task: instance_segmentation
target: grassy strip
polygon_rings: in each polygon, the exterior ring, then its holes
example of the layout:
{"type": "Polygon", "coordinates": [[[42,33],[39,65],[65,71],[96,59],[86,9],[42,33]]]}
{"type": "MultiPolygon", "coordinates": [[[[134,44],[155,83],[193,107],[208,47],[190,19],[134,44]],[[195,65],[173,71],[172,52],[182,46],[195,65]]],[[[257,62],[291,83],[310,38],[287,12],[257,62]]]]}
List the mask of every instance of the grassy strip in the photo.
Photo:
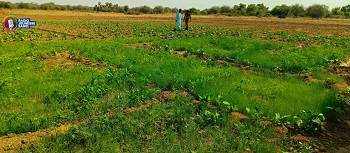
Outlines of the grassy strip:
{"type": "MultiPolygon", "coordinates": [[[[137,105],[143,98],[141,97],[149,92],[145,87],[154,85],[155,87],[169,90],[176,89],[187,89],[192,90],[197,97],[211,95],[215,98],[220,95],[232,105],[237,105],[241,112],[245,111],[245,107],[260,109],[264,115],[270,117],[277,113],[288,115],[297,115],[303,110],[311,110],[317,112],[324,112],[324,107],[335,105],[335,91],[327,88],[320,84],[306,84],[293,78],[279,77],[261,73],[251,74],[246,74],[238,69],[230,67],[218,67],[206,62],[192,57],[188,58],[183,58],[163,52],[156,52],[141,48],[131,48],[114,41],[98,42],[100,41],[86,41],[82,42],[67,42],[37,43],[38,47],[42,45],[49,49],[43,52],[51,53],[49,52],[68,50],[77,56],[86,57],[91,60],[97,62],[120,67],[121,71],[113,72],[107,71],[101,75],[92,76],[89,81],[85,81],[78,89],[74,88],[65,92],[63,91],[53,91],[44,95],[50,95],[43,99],[39,99],[39,105],[48,105],[47,108],[52,108],[59,107],[52,114],[48,114],[39,119],[38,122],[48,123],[52,124],[53,121],[61,121],[82,119],[92,114],[96,113],[93,106],[97,100],[113,90],[121,92],[125,89],[126,95],[130,96],[130,106],[137,105]],[[48,116],[54,116],[58,118],[52,120],[47,120],[48,116]],[[55,46],[61,46],[58,48],[52,48],[55,46]]],[[[2,116],[5,120],[3,133],[18,133],[48,126],[44,124],[35,125],[29,124],[22,130],[19,125],[14,127],[8,128],[12,122],[17,122],[23,119],[17,112],[14,117],[7,117],[5,113],[2,116]],[[21,118],[17,118],[18,114],[21,118]]],[[[36,82],[31,81],[26,86],[30,87],[34,84],[42,85],[42,82],[36,82]]],[[[38,92],[34,90],[28,90],[28,93],[22,94],[30,96],[38,92]]],[[[24,123],[30,123],[29,116],[23,118],[24,123]]],[[[78,74],[83,75],[91,76],[92,71],[78,74]]],[[[30,75],[37,76],[36,71],[31,71],[30,75]]],[[[40,54],[40,51],[34,51],[34,54],[40,54]]],[[[58,79],[63,75],[57,75],[58,79]]],[[[61,73],[56,72],[53,76],[61,73]]],[[[16,89],[19,87],[15,86],[12,88],[16,89]]],[[[57,88],[64,88],[64,86],[60,86],[57,88]]],[[[21,53],[16,56],[23,56],[21,53]]],[[[49,80],[52,76],[47,76],[49,80]]],[[[28,52],[33,51],[29,48],[28,52]]],[[[2,88],[6,90],[7,86],[2,88]]]]}
{"type": "MultiPolygon", "coordinates": [[[[277,152],[285,149],[278,146],[281,145],[272,140],[272,133],[270,125],[264,125],[255,120],[247,120],[240,122],[234,122],[230,120],[229,114],[222,112],[215,112],[207,107],[200,107],[193,103],[190,97],[178,97],[154,107],[140,111],[126,114],[117,113],[112,117],[98,117],[86,124],[72,129],[68,133],[48,138],[41,142],[27,148],[26,151],[53,152],[61,151],[86,152],[189,152],[193,151],[200,152],[220,152],[245,151],[250,150],[256,152],[277,152]],[[210,114],[218,114],[216,117],[210,114]]],[[[109,101],[113,103],[119,103],[120,99],[116,98],[109,101]]]]}
{"type": "Polygon", "coordinates": [[[331,63],[335,63],[339,61],[344,60],[349,50],[343,48],[321,47],[298,48],[294,45],[288,44],[283,44],[276,42],[267,42],[253,39],[229,37],[204,37],[202,38],[179,38],[170,40],[159,41],[152,44],[157,47],[166,50],[186,51],[201,56],[206,56],[213,59],[224,59],[232,61],[236,63],[247,65],[251,65],[255,67],[267,69],[274,71],[283,72],[294,73],[309,72],[318,68],[327,66],[331,63]]]}

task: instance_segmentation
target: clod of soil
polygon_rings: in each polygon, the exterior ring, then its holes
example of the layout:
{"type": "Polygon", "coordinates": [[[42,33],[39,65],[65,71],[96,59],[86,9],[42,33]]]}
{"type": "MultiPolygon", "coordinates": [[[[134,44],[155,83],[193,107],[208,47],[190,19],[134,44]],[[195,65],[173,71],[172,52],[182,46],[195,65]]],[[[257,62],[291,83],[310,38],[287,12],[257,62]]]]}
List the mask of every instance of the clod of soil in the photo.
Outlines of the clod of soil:
{"type": "Polygon", "coordinates": [[[234,121],[238,121],[243,119],[247,119],[248,117],[246,115],[236,112],[232,112],[231,115],[231,120],[234,121]]]}

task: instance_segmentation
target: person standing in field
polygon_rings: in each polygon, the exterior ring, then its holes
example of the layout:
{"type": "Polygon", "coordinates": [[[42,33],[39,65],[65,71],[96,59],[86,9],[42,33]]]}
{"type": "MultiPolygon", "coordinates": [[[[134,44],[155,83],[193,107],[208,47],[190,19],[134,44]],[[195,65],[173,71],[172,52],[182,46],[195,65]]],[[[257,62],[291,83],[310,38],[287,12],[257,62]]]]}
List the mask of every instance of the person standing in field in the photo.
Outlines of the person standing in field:
{"type": "Polygon", "coordinates": [[[190,10],[187,10],[184,16],[184,18],[186,26],[185,30],[189,30],[188,29],[189,22],[191,22],[191,17],[190,10]]]}
{"type": "Polygon", "coordinates": [[[176,20],[175,20],[177,24],[176,29],[176,30],[180,31],[181,29],[181,17],[182,19],[181,15],[181,11],[183,10],[179,9],[179,13],[178,11],[176,15],[176,20]]]}

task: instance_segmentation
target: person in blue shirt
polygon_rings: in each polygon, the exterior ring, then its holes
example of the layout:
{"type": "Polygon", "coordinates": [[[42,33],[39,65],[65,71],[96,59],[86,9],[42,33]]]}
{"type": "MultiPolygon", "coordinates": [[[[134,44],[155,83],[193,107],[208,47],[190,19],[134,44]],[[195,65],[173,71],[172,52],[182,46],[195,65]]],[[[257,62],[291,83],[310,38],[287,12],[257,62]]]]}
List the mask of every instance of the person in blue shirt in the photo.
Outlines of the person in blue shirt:
{"type": "Polygon", "coordinates": [[[176,30],[180,31],[178,30],[181,30],[181,17],[182,19],[181,15],[181,11],[183,10],[179,9],[179,13],[178,11],[176,15],[176,20],[175,20],[177,24],[176,29],[176,30]]]}

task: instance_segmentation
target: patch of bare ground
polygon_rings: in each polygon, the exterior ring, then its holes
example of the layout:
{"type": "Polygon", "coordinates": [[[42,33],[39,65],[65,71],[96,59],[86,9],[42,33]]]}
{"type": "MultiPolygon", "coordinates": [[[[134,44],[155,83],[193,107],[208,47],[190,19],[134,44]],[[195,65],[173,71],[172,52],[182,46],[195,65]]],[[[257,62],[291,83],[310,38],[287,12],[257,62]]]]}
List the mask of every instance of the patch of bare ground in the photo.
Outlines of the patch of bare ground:
{"type": "Polygon", "coordinates": [[[188,53],[186,52],[188,51],[173,51],[173,54],[178,55],[184,57],[186,57],[188,53]]]}
{"type": "Polygon", "coordinates": [[[0,137],[0,152],[13,152],[18,151],[22,148],[29,144],[31,144],[37,141],[39,141],[48,136],[53,136],[59,134],[63,134],[67,132],[73,125],[77,125],[76,124],[66,123],[68,124],[63,124],[59,126],[58,127],[45,129],[34,132],[25,133],[16,135],[12,135],[4,136],[0,137]]]}
{"type": "Polygon", "coordinates": [[[142,43],[128,44],[129,47],[134,48],[142,47],[151,49],[152,47],[152,42],[144,42],[142,43]]]}
{"type": "Polygon", "coordinates": [[[64,51],[64,52],[52,54],[51,57],[46,59],[42,61],[43,64],[47,66],[51,69],[56,69],[54,68],[59,67],[67,69],[72,69],[78,65],[81,65],[86,67],[99,68],[98,72],[102,72],[104,69],[109,68],[117,69],[117,67],[94,62],[89,60],[85,58],[81,58],[76,56],[72,54],[68,51],[64,51]]]}
{"type": "Polygon", "coordinates": [[[331,72],[340,76],[344,78],[347,84],[350,85],[350,57],[348,57],[347,60],[342,62],[338,65],[333,66],[333,67],[331,71],[331,72]]]}

